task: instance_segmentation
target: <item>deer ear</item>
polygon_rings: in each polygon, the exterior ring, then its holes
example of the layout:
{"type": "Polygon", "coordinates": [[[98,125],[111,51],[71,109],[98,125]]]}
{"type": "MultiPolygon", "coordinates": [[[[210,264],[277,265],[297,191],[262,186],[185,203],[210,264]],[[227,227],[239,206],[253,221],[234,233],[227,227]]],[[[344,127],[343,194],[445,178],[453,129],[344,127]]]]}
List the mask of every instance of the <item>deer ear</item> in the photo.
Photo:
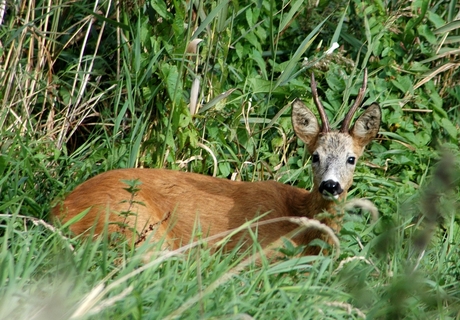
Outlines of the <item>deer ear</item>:
{"type": "Polygon", "coordinates": [[[315,145],[320,131],[319,123],[316,117],[300,100],[296,99],[293,104],[292,115],[292,121],[294,130],[296,134],[307,146],[310,152],[315,145]]]}
{"type": "Polygon", "coordinates": [[[372,140],[377,136],[380,127],[381,117],[381,111],[380,106],[376,103],[372,103],[365,111],[356,121],[353,127],[350,131],[350,134],[362,149],[372,140]]]}

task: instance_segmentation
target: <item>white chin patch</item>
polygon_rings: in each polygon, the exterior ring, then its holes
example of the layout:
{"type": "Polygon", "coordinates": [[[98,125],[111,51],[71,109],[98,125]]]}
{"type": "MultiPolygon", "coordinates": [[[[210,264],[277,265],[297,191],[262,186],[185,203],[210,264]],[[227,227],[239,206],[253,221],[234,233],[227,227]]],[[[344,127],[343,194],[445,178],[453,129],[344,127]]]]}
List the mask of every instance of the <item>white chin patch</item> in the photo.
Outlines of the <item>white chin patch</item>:
{"type": "Polygon", "coordinates": [[[323,199],[328,200],[335,200],[333,199],[337,200],[339,197],[339,195],[338,195],[322,194],[323,199]]]}

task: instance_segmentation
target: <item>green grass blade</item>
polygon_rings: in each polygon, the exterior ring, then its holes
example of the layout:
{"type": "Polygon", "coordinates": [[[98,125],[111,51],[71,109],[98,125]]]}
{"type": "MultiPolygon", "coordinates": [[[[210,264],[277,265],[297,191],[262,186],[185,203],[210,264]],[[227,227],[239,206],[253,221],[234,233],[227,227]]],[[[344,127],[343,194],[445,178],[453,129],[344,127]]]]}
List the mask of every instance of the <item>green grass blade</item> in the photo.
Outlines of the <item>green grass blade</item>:
{"type": "Polygon", "coordinates": [[[325,18],[320,24],[316,26],[310,34],[308,34],[306,38],[302,41],[301,45],[299,46],[294,54],[290,59],[288,64],[274,85],[274,89],[287,83],[292,77],[294,71],[298,66],[298,64],[304,53],[311,45],[318,35],[322,27],[328,18],[325,18]]]}

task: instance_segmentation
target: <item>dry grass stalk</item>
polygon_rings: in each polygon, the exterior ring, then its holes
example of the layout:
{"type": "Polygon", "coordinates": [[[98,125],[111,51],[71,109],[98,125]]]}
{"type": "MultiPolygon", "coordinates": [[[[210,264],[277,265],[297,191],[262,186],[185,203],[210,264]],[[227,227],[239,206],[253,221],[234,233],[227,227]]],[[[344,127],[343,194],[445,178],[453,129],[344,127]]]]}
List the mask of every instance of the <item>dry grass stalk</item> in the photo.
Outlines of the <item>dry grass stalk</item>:
{"type": "MultiPolygon", "coordinates": [[[[301,225],[296,230],[287,236],[287,238],[291,237],[307,228],[315,228],[324,232],[331,236],[335,245],[339,246],[339,240],[330,228],[316,220],[294,217],[284,217],[258,222],[249,222],[238,228],[203,239],[194,242],[173,251],[154,252],[160,256],[149,262],[146,262],[152,257],[152,253],[143,256],[142,260],[146,263],[142,266],[128,274],[106,286],[104,284],[108,279],[108,277],[87,294],[78,308],[73,315],[75,317],[85,314],[94,314],[105,309],[100,305],[96,305],[101,302],[106,308],[119,300],[113,301],[109,300],[102,302],[103,297],[115,288],[148,269],[157,266],[168,259],[179,255],[197,246],[226,237],[226,239],[217,242],[216,246],[223,244],[231,236],[248,228],[252,228],[262,224],[275,223],[282,221],[288,221],[301,225]]],[[[164,319],[171,319],[180,315],[204,296],[210,293],[243,270],[249,265],[258,261],[277,246],[282,243],[280,238],[280,240],[263,249],[260,253],[252,255],[233,268],[206,288],[206,289],[184,303],[181,307],[170,314],[164,319]]],[[[110,274],[112,275],[119,271],[119,267],[110,274]]],[[[122,297],[125,290],[117,297],[122,297]]]]}
{"type": "Polygon", "coordinates": [[[338,307],[343,309],[346,310],[349,315],[351,315],[353,312],[357,314],[360,318],[366,319],[366,316],[360,309],[356,308],[350,304],[342,302],[326,302],[325,304],[332,307],[338,307]]]}
{"type": "MultiPolygon", "coordinates": [[[[92,301],[94,295],[90,296],[88,295],[82,302],[78,309],[71,315],[70,319],[77,319],[82,316],[89,316],[94,315],[112,306],[119,301],[123,299],[127,296],[132,292],[134,288],[133,286],[130,286],[125,289],[119,294],[113,297],[104,300],[97,306],[90,308],[89,307],[93,306],[92,301]]],[[[97,294],[96,290],[93,294],[97,294]]],[[[104,288],[99,288],[102,289],[104,288]]]]}
{"type": "Polygon", "coordinates": [[[61,239],[65,240],[66,243],[68,247],[72,252],[74,251],[74,247],[69,243],[70,239],[64,236],[60,230],[55,228],[54,226],[44,221],[44,220],[29,216],[18,215],[12,214],[0,214],[0,217],[7,218],[18,218],[32,222],[35,226],[41,225],[42,226],[49,230],[54,234],[57,234],[61,239]]]}
{"type": "Polygon", "coordinates": [[[373,224],[374,223],[378,220],[379,216],[379,213],[377,207],[371,201],[366,199],[358,198],[359,199],[354,199],[347,201],[343,207],[344,212],[345,211],[349,211],[356,208],[360,208],[361,209],[369,212],[371,216],[371,220],[373,224]]]}
{"type": "Polygon", "coordinates": [[[369,265],[372,265],[376,271],[376,272],[380,274],[380,272],[373,262],[369,260],[362,256],[352,256],[354,257],[349,257],[341,261],[339,265],[334,272],[336,274],[340,271],[342,270],[345,265],[346,264],[356,260],[363,261],[369,265]]]}

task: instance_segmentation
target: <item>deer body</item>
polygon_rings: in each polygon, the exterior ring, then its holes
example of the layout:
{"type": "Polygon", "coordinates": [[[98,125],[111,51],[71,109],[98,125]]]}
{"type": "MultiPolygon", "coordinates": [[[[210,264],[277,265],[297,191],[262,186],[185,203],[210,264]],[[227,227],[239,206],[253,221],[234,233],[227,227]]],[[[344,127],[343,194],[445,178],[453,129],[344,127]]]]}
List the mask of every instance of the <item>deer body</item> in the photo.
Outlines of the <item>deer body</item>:
{"type": "MultiPolygon", "coordinates": [[[[76,234],[84,233],[94,227],[95,234],[101,234],[107,221],[112,222],[107,227],[109,232],[120,231],[123,224],[135,227],[137,234],[141,234],[146,230],[155,229],[155,238],[159,239],[166,234],[167,248],[175,249],[191,241],[195,227],[198,223],[204,236],[216,234],[237,228],[261,214],[269,213],[260,219],[263,220],[285,216],[303,216],[311,219],[318,213],[332,208],[335,202],[323,198],[318,192],[311,192],[273,181],[255,182],[239,182],[196,174],[162,169],[120,169],[106,172],[90,179],[75,189],[66,199],[63,204],[67,217],[71,218],[88,208],[92,208],[83,219],[71,226],[72,232],[76,234]],[[122,180],[139,179],[139,190],[130,204],[131,193],[126,190],[127,185],[122,180]],[[127,211],[133,214],[126,218],[118,213],[127,211]]],[[[259,239],[263,245],[268,244],[296,229],[298,225],[286,221],[262,226],[258,228],[259,239]]],[[[238,244],[236,240],[229,243],[229,249],[238,244]]]]}
{"type": "MultiPolygon", "coordinates": [[[[380,107],[376,104],[371,105],[358,119],[352,129],[348,129],[352,114],[360,104],[365,90],[366,72],[363,85],[355,104],[345,119],[341,132],[331,132],[322,106],[319,101],[313,75],[312,79],[312,91],[314,99],[321,116],[322,124],[321,130],[315,115],[298,100],[293,103],[292,121],[297,136],[303,140],[312,156],[312,164],[314,176],[314,186],[311,192],[273,181],[255,182],[241,182],[215,178],[198,174],[161,169],[122,169],[109,171],[87,180],[68,195],[64,202],[53,208],[52,215],[64,223],[89,208],[89,212],[83,218],[69,227],[74,234],[82,234],[94,228],[94,234],[101,234],[106,226],[109,233],[117,231],[143,239],[150,236],[147,231],[153,231],[153,240],[165,239],[165,245],[172,250],[192,240],[194,231],[198,225],[203,236],[213,235],[236,228],[260,215],[264,216],[258,221],[289,216],[298,216],[313,219],[319,214],[325,211],[332,213],[336,201],[345,198],[348,189],[351,185],[356,161],[363,151],[365,146],[376,136],[380,123],[380,107]],[[124,180],[137,180],[141,183],[134,195],[126,190],[127,186],[124,180]],[[128,211],[128,215],[119,214],[128,211]]],[[[276,241],[296,229],[299,225],[286,221],[260,225],[257,229],[258,239],[263,246],[276,241]]],[[[307,245],[314,239],[322,237],[320,231],[309,229],[291,239],[296,245],[307,245]]],[[[323,218],[322,222],[338,231],[340,220],[331,218],[323,218]]],[[[227,246],[232,249],[244,235],[240,232],[227,246]]],[[[304,254],[313,254],[319,252],[318,247],[308,247],[304,254]]]]}

